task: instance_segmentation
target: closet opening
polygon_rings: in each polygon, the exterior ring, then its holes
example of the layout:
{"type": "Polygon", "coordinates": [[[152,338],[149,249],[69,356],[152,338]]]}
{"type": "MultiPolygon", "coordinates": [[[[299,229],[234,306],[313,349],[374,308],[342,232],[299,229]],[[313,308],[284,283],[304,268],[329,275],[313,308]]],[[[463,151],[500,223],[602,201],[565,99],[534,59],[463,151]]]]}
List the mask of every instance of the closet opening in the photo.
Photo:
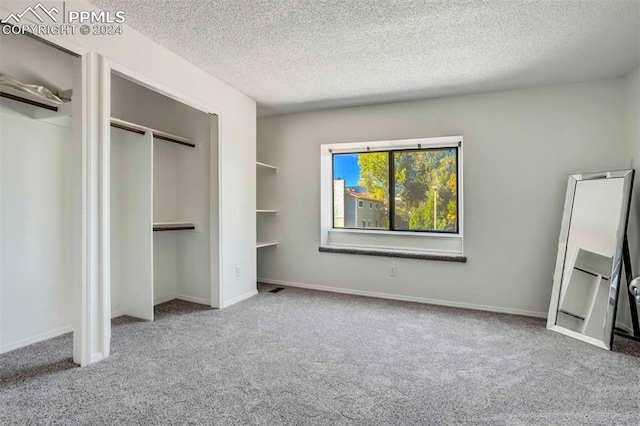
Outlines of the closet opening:
{"type": "Polygon", "coordinates": [[[54,352],[41,359],[45,362],[59,364],[74,359],[80,364],[81,335],[76,297],[82,278],[81,242],[82,234],[82,144],[79,128],[82,114],[82,57],[36,37],[12,34],[0,34],[0,350],[0,354],[20,349],[19,355],[5,357],[6,362],[25,363],[39,349],[26,346],[52,338],[60,339],[54,352]]]}
{"type": "Polygon", "coordinates": [[[141,82],[112,69],[110,76],[109,170],[110,260],[110,281],[111,317],[115,318],[125,315],[153,322],[155,306],[175,299],[217,307],[219,274],[218,265],[218,116],[204,112],[152,89],[147,82],[141,82]]]}

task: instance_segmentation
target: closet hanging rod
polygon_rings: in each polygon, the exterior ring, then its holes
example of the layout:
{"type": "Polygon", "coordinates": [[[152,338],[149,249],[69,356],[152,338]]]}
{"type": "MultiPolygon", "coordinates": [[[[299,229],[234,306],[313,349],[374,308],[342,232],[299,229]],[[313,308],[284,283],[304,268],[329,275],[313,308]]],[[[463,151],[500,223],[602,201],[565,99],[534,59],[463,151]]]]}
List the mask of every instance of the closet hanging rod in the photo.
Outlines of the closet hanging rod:
{"type": "Polygon", "coordinates": [[[155,227],[154,225],[153,231],[156,232],[169,231],[190,230],[194,230],[197,228],[193,225],[186,225],[182,226],[178,226],[170,227],[171,226],[165,227],[155,227]]]}
{"type": "Polygon", "coordinates": [[[142,135],[144,135],[146,132],[142,130],[124,125],[113,121],[111,121],[110,126],[116,128],[127,131],[142,135]]]}
{"type": "Polygon", "coordinates": [[[143,135],[148,131],[151,132],[153,138],[193,148],[197,146],[191,140],[178,136],[132,123],[117,118],[111,117],[111,126],[143,135]]]}
{"type": "Polygon", "coordinates": [[[196,145],[193,143],[176,139],[172,138],[172,137],[157,133],[156,133],[152,131],[153,137],[159,139],[170,142],[182,145],[192,147],[190,148],[195,148],[196,145]]]}
{"type": "Polygon", "coordinates": [[[0,97],[6,98],[15,101],[24,103],[29,105],[38,107],[52,111],[58,112],[58,107],[49,105],[25,98],[0,91],[0,97]]]}

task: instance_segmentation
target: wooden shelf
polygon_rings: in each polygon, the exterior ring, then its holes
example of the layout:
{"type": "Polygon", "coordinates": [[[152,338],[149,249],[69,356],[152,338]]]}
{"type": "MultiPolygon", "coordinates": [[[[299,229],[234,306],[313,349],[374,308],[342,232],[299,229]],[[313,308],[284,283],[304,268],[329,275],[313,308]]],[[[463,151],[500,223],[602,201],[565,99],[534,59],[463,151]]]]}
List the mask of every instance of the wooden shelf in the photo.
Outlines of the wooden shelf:
{"type": "Polygon", "coordinates": [[[278,169],[276,166],[270,165],[265,163],[257,162],[256,161],[256,165],[257,167],[267,169],[273,171],[277,173],[278,169]]]}
{"type": "Polygon", "coordinates": [[[187,222],[154,222],[153,225],[153,232],[170,231],[195,230],[197,228],[195,223],[187,222]]]}
{"type": "Polygon", "coordinates": [[[276,246],[280,243],[278,242],[257,242],[256,247],[256,248],[260,248],[274,246],[276,246]]]}
{"type": "Polygon", "coordinates": [[[262,209],[258,209],[257,208],[256,213],[268,213],[277,214],[278,212],[278,210],[262,209]]]}

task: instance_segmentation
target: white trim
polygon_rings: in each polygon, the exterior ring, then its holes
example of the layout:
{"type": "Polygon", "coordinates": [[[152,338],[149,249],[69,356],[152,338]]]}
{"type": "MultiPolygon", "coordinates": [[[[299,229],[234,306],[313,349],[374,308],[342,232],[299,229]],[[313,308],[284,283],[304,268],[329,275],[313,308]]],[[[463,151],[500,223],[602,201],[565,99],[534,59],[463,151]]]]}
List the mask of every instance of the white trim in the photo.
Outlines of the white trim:
{"type": "Polygon", "coordinates": [[[222,180],[222,119],[220,114],[213,114],[210,123],[210,168],[209,172],[210,188],[209,192],[210,194],[209,206],[210,210],[209,219],[210,223],[209,227],[211,230],[216,223],[214,209],[214,192],[217,196],[215,203],[217,207],[217,241],[211,236],[209,245],[210,251],[210,255],[217,252],[217,259],[210,257],[210,277],[211,281],[210,290],[211,307],[220,309],[223,298],[223,284],[222,255],[221,244],[223,236],[222,223],[222,193],[223,189],[221,184],[222,180]],[[214,148],[211,143],[213,139],[213,133],[212,129],[215,116],[216,144],[216,152],[214,156],[214,148]],[[214,160],[216,158],[216,171],[213,170],[214,160]],[[213,278],[217,273],[217,279],[213,278]]]}
{"type": "Polygon", "coordinates": [[[159,298],[154,299],[153,303],[154,305],[154,306],[171,301],[176,299],[176,296],[172,296],[174,295],[170,296],[167,296],[159,298]]]}
{"type": "Polygon", "coordinates": [[[79,276],[74,278],[73,305],[74,330],[73,343],[73,361],[81,366],[85,366],[91,363],[92,341],[100,339],[94,339],[94,333],[100,333],[99,326],[93,322],[95,308],[94,295],[99,285],[98,269],[101,262],[99,255],[99,212],[96,208],[98,185],[97,175],[99,144],[96,132],[97,128],[96,116],[94,110],[99,93],[99,66],[97,54],[84,51],[81,57],[80,83],[74,80],[74,87],[80,87],[80,100],[72,103],[73,113],[75,117],[71,124],[75,147],[79,145],[78,153],[79,173],[80,185],[74,184],[74,190],[80,189],[79,199],[74,198],[80,205],[78,215],[74,214],[74,228],[79,228],[77,237],[74,237],[74,263],[79,261],[77,268],[74,272],[79,276]]]}
{"type": "Polygon", "coordinates": [[[277,285],[301,288],[322,291],[361,296],[426,304],[482,311],[501,313],[539,318],[547,318],[547,313],[531,311],[509,308],[449,301],[443,300],[393,294],[375,292],[318,285],[293,282],[266,278],[258,278],[258,282],[277,285]]]}
{"type": "Polygon", "coordinates": [[[124,309],[120,309],[111,312],[111,319],[126,315],[126,310],[124,309]]]}
{"type": "Polygon", "coordinates": [[[3,354],[13,350],[21,348],[36,343],[60,336],[69,333],[73,332],[74,328],[73,324],[71,324],[54,330],[39,334],[26,338],[20,340],[15,342],[6,344],[0,347],[0,354],[3,354]]]}
{"type": "Polygon", "coordinates": [[[175,299],[193,303],[205,305],[210,306],[211,304],[211,300],[203,298],[194,297],[186,295],[179,294],[177,295],[176,295],[175,299]]]}
{"type": "Polygon", "coordinates": [[[101,253],[100,272],[100,282],[98,300],[101,307],[99,327],[101,331],[100,355],[104,358],[110,356],[111,336],[111,241],[110,220],[111,222],[110,183],[111,151],[110,131],[111,89],[111,72],[109,61],[104,57],[100,57],[99,76],[100,97],[101,101],[98,108],[98,125],[99,145],[100,173],[97,185],[100,189],[100,197],[98,205],[100,217],[99,230],[99,237],[101,253]]]}
{"type": "Polygon", "coordinates": [[[230,306],[238,303],[242,301],[258,294],[258,290],[254,289],[242,295],[236,297],[225,302],[222,308],[226,308],[230,306]]]}
{"type": "Polygon", "coordinates": [[[90,358],[90,362],[93,363],[100,361],[105,358],[105,357],[102,352],[98,352],[93,354],[92,354],[90,358]]]}
{"type": "Polygon", "coordinates": [[[174,296],[168,296],[154,300],[154,306],[174,300],[179,300],[199,304],[210,306],[212,301],[210,299],[200,298],[182,294],[178,294],[174,296]]]}

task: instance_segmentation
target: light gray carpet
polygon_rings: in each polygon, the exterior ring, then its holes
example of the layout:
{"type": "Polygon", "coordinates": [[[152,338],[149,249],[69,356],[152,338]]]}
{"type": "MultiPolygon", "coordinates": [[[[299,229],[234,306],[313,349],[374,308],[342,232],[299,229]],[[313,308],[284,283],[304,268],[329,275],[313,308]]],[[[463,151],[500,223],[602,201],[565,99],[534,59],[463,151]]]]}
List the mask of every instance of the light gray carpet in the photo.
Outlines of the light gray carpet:
{"type": "Polygon", "coordinates": [[[544,320],[408,303],[372,299],[289,288],[276,294],[263,291],[273,287],[263,286],[259,295],[220,312],[177,300],[157,307],[157,321],[148,323],[122,317],[113,326],[113,356],[81,370],[71,363],[71,335],[66,335],[0,356],[0,425],[11,424],[357,424],[640,424],[640,345],[624,339],[616,339],[617,352],[611,353],[546,330],[544,320]]]}

